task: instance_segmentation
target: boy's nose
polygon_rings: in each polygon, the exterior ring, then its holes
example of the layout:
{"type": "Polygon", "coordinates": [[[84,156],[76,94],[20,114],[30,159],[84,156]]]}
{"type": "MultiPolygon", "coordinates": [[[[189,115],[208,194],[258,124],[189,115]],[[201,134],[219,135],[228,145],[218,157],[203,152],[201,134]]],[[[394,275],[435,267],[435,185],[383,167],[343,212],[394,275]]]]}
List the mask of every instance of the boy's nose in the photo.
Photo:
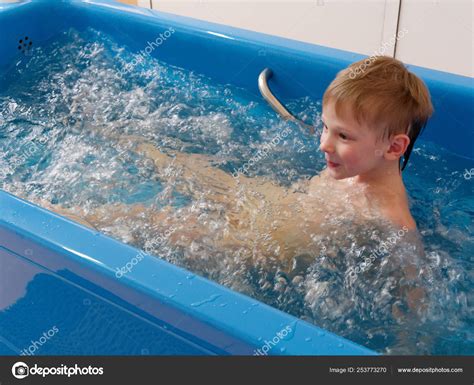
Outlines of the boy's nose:
{"type": "Polygon", "coordinates": [[[319,149],[324,152],[331,153],[335,152],[334,151],[334,147],[329,143],[329,140],[323,140],[323,138],[321,138],[320,143],[319,149]]]}

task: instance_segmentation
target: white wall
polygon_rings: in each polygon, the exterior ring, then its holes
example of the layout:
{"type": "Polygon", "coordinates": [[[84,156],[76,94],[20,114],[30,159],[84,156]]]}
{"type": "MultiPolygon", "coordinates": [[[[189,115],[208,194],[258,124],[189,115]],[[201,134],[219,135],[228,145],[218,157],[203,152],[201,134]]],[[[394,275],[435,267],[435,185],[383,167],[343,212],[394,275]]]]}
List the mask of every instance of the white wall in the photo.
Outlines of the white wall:
{"type": "Polygon", "coordinates": [[[149,8],[150,8],[151,0],[137,0],[137,5],[142,7],[149,8]]]}
{"type": "MultiPolygon", "coordinates": [[[[251,0],[152,0],[154,9],[181,15],[317,44],[370,55],[385,45],[385,55],[394,55],[394,46],[388,47],[391,38],[396,35],[398,22],[398,31],[408,31],[397,43],[395,57],[405,62],[422,66],[474,77],[473,58],[473,0],[301,0],[297,1],[251,0]]],[[[149,7],[149,0],[138,0],[139,5],[149,7]]]]}
{"type": "Polygon", "coordinates": [[[342,1],[315,0],[297,1],[274,1],[270,0],[244,1],[221,0],[217,1],[179,0],[156,0],[152,3],[155,9],[242,28],[312,43],[370,54],[379,47],[386,35],[395,33],[396,23],[386,18],[386,14],[392,15],[391,19],[396,20],[396,14],[398,10],[398,0],[370,1],[362,0],[354,2],[342,1]]]}
{"type": "Polygon", "coordinates": [[[409,32],[406,38],[402,39],[397,47],[396,57],[402,61],[418,65],[474,77],[473,46],[473,2],[469,0],[440,0],[436,1],[402,0],[399,28],[406,28],[409,32]]]}

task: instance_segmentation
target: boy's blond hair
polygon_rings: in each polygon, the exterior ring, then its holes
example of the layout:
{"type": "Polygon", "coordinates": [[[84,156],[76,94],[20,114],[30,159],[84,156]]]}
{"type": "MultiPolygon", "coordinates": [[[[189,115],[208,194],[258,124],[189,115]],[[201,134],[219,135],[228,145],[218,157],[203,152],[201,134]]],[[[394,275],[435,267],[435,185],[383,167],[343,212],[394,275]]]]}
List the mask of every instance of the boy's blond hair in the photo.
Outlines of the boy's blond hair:
{"type": "Polygon", "coordinates": [[[337,114],[342,114],[342,105],[348,105],[352,110],[353,115],[359,124],[365,124],[379,132],[379,138],[388,138],[396,134],[404,133],[409,136],[410,142],[404,154],[404,163],[401,170],[405,168],[415,141],[433,112],[433,108],[429,92],[424,82],[415,75],[407,70],[403,63],[390,57],[382,56],[374,56],[354,63],[338,73],[325,92],[323,98],[323,107],[330,101],[335,102],[335,110],[337,114]]]}

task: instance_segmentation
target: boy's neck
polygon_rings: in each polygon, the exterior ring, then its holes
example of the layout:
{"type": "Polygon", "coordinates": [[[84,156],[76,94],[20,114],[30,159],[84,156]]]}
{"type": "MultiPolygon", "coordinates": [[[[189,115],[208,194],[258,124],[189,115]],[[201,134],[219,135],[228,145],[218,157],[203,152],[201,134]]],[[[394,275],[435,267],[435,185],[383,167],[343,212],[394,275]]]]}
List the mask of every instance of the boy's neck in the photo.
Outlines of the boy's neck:
{"type": "Polygon", "coordinates": [[[400,227],[406,226],[409,230],[416,229],[416,223],[410,212],[408,198],[401,174],[397,163],[393,161],[393,164],[386,164],[385,168],[381,168],[366,174],[354,177],[354,182],[359,184],[364,187],[365,191],[366,197],[371,203],[377,205],[385,217],[395,224],[400,227]]]}
{"type": "Polygon", "coordinates": [[[365,174],[361,174],[354,177],[355,182],[366,187],[373,192],[378,192],[383,190],[385,192],[388,190],[394,194],[398,195],[405,192],[405,188],[399,167],[397,162],[390,162],[365,174]]]}

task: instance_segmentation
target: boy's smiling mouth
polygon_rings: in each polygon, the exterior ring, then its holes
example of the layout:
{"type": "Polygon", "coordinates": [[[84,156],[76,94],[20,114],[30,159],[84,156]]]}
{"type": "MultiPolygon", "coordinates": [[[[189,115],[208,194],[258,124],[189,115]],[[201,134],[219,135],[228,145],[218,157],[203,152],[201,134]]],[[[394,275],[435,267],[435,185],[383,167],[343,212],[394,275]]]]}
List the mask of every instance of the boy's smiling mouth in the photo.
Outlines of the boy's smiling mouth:
{"type": "Polygon", "coordinates": [[[336,167],[340,166],[340,164],[330,161],[326,158],[325,157],[326,162],[328,166],[328,167],[332,168],[336,168],[336,167]]]}

